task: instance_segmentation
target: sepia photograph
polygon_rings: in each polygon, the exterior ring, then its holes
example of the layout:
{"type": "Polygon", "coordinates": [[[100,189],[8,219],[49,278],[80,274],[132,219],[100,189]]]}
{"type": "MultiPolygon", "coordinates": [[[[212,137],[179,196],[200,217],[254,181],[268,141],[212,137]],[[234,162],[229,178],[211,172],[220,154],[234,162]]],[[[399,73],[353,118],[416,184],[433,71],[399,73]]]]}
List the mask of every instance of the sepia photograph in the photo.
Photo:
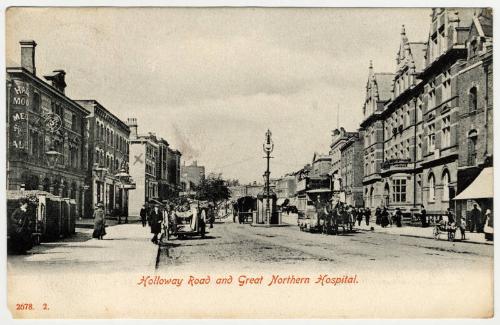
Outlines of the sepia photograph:
{"type": "Polygon", "coordinates": [[[494,222],[493,9],[489,7],[204,7],[109,7],[11,6],[5,9],[5,193],[6,307],[12,319],[392,319],[492,318],[494,314],[494,222]]]}

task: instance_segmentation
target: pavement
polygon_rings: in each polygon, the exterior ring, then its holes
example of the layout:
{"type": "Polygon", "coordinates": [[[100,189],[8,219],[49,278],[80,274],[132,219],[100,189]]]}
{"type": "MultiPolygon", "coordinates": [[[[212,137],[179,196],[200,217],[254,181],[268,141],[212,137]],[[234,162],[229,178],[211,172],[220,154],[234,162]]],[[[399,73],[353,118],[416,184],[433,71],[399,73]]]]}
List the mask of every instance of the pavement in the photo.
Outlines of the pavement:
{"type": "MultiPolygon", "coordinates": [[[[364,219],[359,227],[356,221],[355,229],[362,231],[366,231],[410,237],[431,239],[435,240],[433,233],[433,227],[426,227],[426,228],[411,226],[405,226],[401,227],[391,226],[384,228],[374,223],[371,223],[367,226],[364,219]]],[[[455,241],[460,242],[478,244],[493,245],[493,241],[487,241],[485,238],[484,233],[472,233],[467,231],[465,234],[465,240],[460,239],[461,234],[457,229],[455,241]]],[[[289,215],[283,215],[282,218],[283,222],[292,225],[297,225],[297,214],[291,214],[289,215]]],[[[439,238],[441,240],[447,240],[447,233],[442,233],[439,238]]]]}
{"type": "Polygon", "coordinates": [[[25,255],[8,255],[8,270],[16,274],[26,272],[41,272],[45,271],[52,272],[69,272],[73,271],[82,272],[103,273],[121,271],[154,271],[158,254],[158,246],[150,242],[151,236],[149,227],[143,227],[137,223],[109,226],[106,229],[107,234],[102,241],[92,238],[92,229],[84,228],[76,228],[76,234],[56,242],[48,242],[35,246],[25,255]]]}

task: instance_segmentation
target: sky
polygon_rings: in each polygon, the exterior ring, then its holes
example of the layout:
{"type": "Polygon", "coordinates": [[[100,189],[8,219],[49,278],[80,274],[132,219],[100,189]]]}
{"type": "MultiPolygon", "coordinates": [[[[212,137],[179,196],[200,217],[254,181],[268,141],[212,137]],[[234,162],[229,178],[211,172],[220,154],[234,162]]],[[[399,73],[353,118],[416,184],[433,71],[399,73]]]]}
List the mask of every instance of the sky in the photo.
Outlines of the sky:
{"type": "Polygon", "coordinates": [[[362,119],[362,109],[370,59],[376,72],[395,72],[402,24],[410,41],[427,41],[431,9],[253,8],[12,8],[6,14],[6,50],[7,66],[20,62],[20,40],[31,39],[36,40],[36,69],[39,77],[57,69],[64,69],[66,73],[66,94],[72,99],[95,99],[125,122],[128,117],[138,118],[139,133],[153,132],[167,140],[172,148],[180,149],[187,164],[195,160],[209,172],[221,173],[224,178],[236,178],[243,182],[262,181],[266,165],[262,148],[266,130],[270,128],[275,146],[271,163],[271,177],[278,177],[311,163],[314,153],[328,153],[332,130],[339,125],[350,131],[357,130],[362,119]]]}

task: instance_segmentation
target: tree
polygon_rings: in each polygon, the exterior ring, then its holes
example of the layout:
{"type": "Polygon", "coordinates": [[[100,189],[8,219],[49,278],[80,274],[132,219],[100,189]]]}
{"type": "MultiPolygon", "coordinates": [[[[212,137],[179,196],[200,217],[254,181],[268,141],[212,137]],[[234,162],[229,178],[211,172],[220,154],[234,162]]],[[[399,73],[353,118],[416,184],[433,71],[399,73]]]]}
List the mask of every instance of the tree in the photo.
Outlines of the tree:
{"type": "Polygon", "coordinates": [[[196,199],[206,201],[212,202],[216,207],[217,202],[227,200],[230,196],[230,192],[228,187],[226,181],[222,179],[220,175],[216,176],[214,175],[210,175],[206,178],[202,179],[196,188],[196,199]]]}

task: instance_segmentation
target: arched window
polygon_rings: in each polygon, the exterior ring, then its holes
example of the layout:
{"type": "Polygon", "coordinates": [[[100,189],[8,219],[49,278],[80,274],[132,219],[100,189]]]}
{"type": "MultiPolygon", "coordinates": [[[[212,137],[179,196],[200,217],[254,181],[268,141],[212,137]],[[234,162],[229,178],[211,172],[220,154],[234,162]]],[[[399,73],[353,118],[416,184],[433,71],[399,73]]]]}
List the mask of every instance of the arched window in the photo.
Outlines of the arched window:
{"type": "Polygon", "coordinates": [[[477,131],[475,130],[471,130],[468,135],[468,142],[467,144],[468,148],[467,155],[467,160],[468,166],[475,166],[476,162],[477,150],[476,151],[477,135],[477,131]]]}
{"type": "Polygon", "coordinates": [[[435,178],[433,174],[431,172],[428,179],[428,186],[429,190],[428,195],[428,201],[430,202],[434,202],[435,200],[435,178]]]}
{"type": "Polygon", "coordinates": [[[442,201],[449,201],[450,195],[449,185],[450,181],[450,176],[448,171],[447,170],[443,172],[442,178],[442,182],[443,190],[442,201]]]}
{"type": "Polygon", "coordinates": [[[469,112],[473,112],[477,110],[477,89],[476,87],[472,87],[469,92],[469,112]]]}

